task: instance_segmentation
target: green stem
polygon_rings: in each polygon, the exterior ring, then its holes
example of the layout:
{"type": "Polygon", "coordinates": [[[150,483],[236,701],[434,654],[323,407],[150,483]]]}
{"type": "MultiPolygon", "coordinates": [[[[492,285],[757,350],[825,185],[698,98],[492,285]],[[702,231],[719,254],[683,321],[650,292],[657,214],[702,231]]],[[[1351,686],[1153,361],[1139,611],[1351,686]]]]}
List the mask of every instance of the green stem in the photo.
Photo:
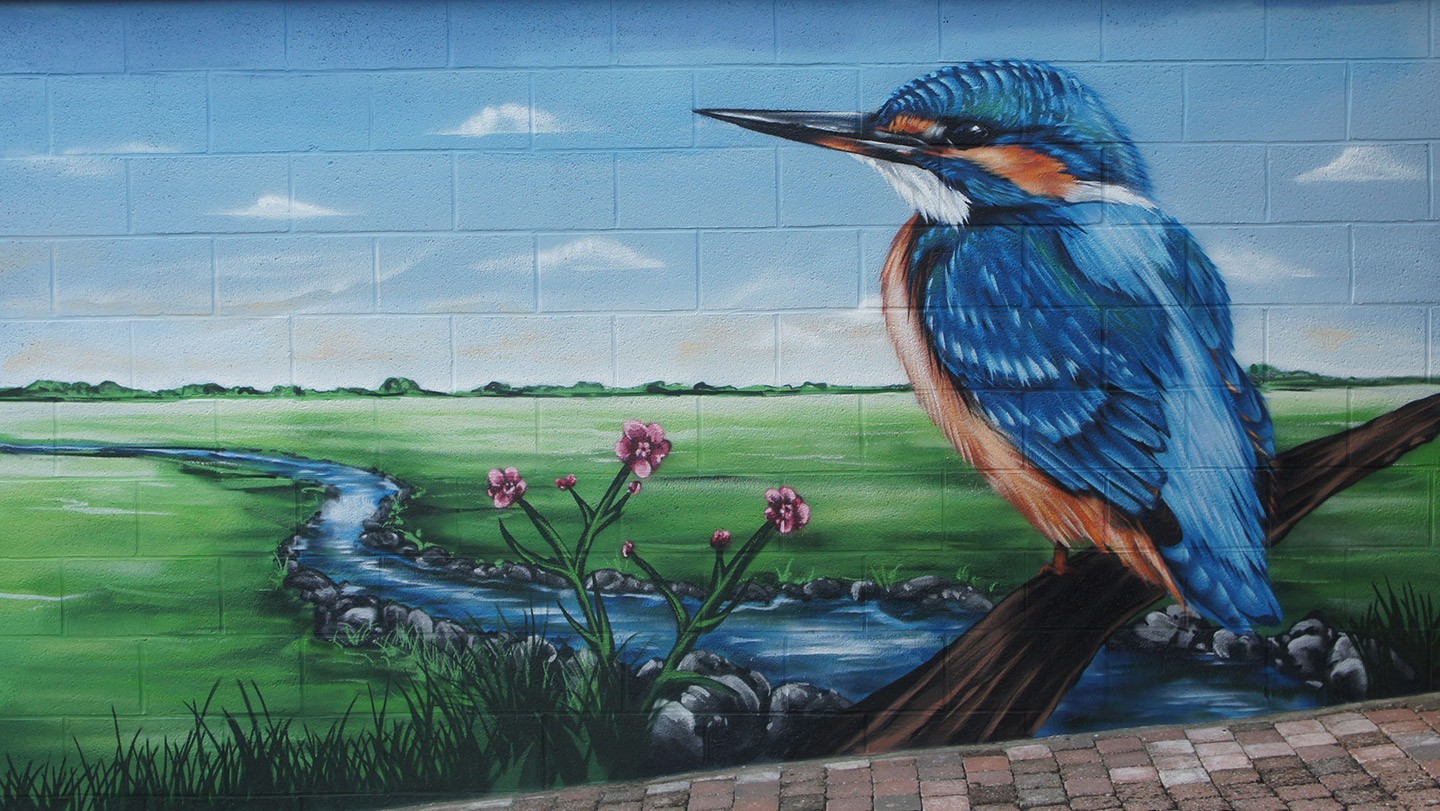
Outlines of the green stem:
{"type": "MultiPolygon", "coordinates": [[[[768,543],[773,533],[774,527],[768,522],[759,528],[734,556],[727,567],[717,552],[716,568],[718,583],[712,583],[712,589],[694,615],[687,615],[682,627],[677,615],[677,637],[674,645],[664,661],[660,675],[648,693],[643,706],[648,710],[654,705],[670,676],[678,670],[679,663],[691,652],[701,636],[716,626],[715,617],[722,619],[738,606],[740,599],[738,589],[746,570],[768,543]]],[[[648,574],[654,570],[646,563],[641,564],[648,574]]],[[[655,572],[651,577],[655,579],[660,576],[655,572]]]]}
{"type": "Polygon", "coordinates": [[[583,571],[593,544],[599,534],[619,517],[618,512],[624,505],[614,505],[615,499],[630,474],[630,468],[622,463],[620,468],[600,502],[596,505],[590,518],[585,522],[585,526],[576,544],[575,561],[576,568],[583,571]],[[611,516],[613,506],[615,515],[611,516]]]}

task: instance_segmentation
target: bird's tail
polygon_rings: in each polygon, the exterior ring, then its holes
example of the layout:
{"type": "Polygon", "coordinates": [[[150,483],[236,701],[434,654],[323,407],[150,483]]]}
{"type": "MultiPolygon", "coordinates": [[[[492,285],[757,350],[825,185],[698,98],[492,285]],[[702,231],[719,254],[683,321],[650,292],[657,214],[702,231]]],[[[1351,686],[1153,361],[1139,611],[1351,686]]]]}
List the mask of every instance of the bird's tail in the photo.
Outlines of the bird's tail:
{"type": "Polygon", "coordinates": [[[1249,632],[1253,625],[1276,625],[1283,614],[1270,584],[1264,545],[1264,530],[1254,506],[1246,503],[1253,497],[1253,484],[1248,483],[1249,472],[1212,469],[1185,472],[1189,487],[1199,484],[1192,492],[1204,492],[1221,497],[1208,499],[1190,499],[1178,507],[1171,505],[1181,529],[1180,541],[1160,550],[1177,587],[1174,594],[1181,602],[1214,619],[1238,634],[1249,632]],[[1218,480],[1201,484],[1194,479],[1218,480]],[[1226,503],[1227,496],[1241,503],[1226,503]],[[1229,481],[1233,478],[1246,478],[1246,481],[1229,481]]]}

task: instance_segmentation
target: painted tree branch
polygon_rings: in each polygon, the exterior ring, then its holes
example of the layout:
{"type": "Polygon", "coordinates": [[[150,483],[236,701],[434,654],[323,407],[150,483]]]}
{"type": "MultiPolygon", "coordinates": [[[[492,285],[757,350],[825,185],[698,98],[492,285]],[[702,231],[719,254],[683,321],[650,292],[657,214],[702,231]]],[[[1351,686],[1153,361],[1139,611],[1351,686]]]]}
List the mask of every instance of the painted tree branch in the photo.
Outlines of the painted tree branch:
{"type": "MultiPolygon", "coordinates": [[[[1110,636],[1146,606],[1165,596],[1164,590],[1140,579],[1110,555],[1091,550],[1072,556],[1070,569],[1063,577],[1043,572],[1006,598],[980,622],[924,664],[856,704],[829,729],[811,738],[792,757],[808,757],[998,740],[1034,735],[1110,636]]],[[[1440,435],[1440,394],[1408,404],[1353,429],[1309,442],[1280,454],[1276,464],[1276,508],[1269,536],[1270,545],[1280,542],[1298,522],[1333,495],[1397,461],[1402,455],[1440,435]]]]}

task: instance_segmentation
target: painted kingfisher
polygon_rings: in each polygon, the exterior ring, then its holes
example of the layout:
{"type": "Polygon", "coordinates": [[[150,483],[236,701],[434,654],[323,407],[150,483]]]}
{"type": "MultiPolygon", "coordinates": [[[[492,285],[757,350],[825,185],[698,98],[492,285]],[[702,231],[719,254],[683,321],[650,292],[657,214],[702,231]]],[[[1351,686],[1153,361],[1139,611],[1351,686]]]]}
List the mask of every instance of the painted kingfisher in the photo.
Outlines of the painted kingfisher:
{"type": "Polygon", "coordinates": [[[1265,541],[1272,500],[1273,430],[1265,403],[1233,356],[1233,330],[1224,281],[1189,232],[1156,205],[1139,151],[1096,93],[1069,72],[1037,61],[979,61],[946,67],[903,85],[874,113],[708,109],[695,112],[763,133],[850,153],[877,169],[916,212],[896,235],[880,276],[885,326],[919,401],[966,460],[1056,546],[1053,570],[1062,574],[1069,545],[1087,539],[1175,597],[1239,633],[1280,622],[1281,611],[1269,583],[1265,541]]]}

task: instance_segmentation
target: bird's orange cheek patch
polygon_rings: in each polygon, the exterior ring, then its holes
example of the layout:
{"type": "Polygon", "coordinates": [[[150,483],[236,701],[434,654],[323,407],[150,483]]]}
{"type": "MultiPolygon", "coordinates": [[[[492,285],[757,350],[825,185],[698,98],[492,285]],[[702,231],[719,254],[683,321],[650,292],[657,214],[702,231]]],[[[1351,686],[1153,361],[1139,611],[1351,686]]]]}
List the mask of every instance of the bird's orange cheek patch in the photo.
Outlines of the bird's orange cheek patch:
{"type": "Polygon", "coordinates": [[[949,156],[963,158],[1011,182],[1026,192],[1033,195],[1063,198],[1074,189],[1078,181],[1065,171],[1065,165],[1055,157],[1018,145],[967,148],[949,151],[949,156]]]}

